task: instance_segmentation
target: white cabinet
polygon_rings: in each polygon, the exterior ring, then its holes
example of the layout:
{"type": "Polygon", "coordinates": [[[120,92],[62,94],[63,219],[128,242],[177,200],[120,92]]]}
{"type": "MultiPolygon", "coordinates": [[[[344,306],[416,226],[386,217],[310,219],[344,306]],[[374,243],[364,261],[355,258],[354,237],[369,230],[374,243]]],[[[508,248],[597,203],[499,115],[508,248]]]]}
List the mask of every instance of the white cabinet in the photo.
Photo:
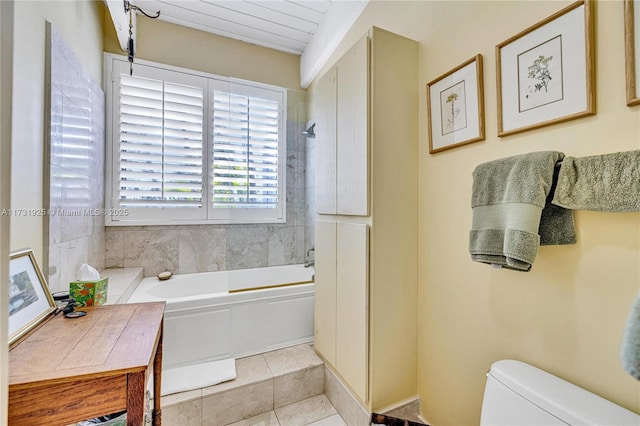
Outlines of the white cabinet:
{"type": "Polygon", "coordinates": [[[369,207],[368,170],[368,88],[369,38],[363,37],[320,79],[316,88],[318,109],[316,148],[317,153],[316,164],[317,175],[316,200],[316,212],[322,214],[357,215],[367,216],[369,207]]]}
{"type": "Polygon", "coordinates": [[[366,36],[356,42],[316,84],[314,100],[318,123],[316,127],[317,179],[317,213],[315,233],[316,254],[315,343],[317,350],[366,407],[373,411],[412,397],[417,393],[417,279],[418,120],[418,99],[424,88],[418,84],[418,43],[377,28],[372,28],[366,36]],[[323,129],[330,134],[321,136],[323,129]]]}
{"type": "Polygon", "coordinates": [[[315,263],[316,267],[315,314],[315,349],[322,354],[325,360],[340,372],[347,383],[362,401],[366,400],[368,365],[368,246],[368,226],[364,224],[320,220],[315,223],[316,239],[316,250],[315,263]]]}
{"type": "Polygon", "coordinates": [[[337,226],[336,311],[336,361],[335,366],[352,389],[361,400],[366,400],[367,392],[368,357],[368,251],[368,226],[364,224],[338,222],[337,226]]]}
{"type": "Polygon", "coordinates": [[[320,308],[314,309],[314,343],[316,350],[323,354],[326,361],[332,365],[336,365],[336,328],[337,290],[336,286],[337,274],[337,223],[333,221],[315,221],[315,306],[320,308]]]}
{"type": "Polygon", "coordinates": [[[337,119],[336,114],[336,79],[337,71],[335,67],[327,72],[319,81],[316,88],[317,115],[315,132],[316,136],[315,142],[316,148],[316,180],[315,184],[316,200],[316,212],[322,214],[336,214],[336,128],[337,119]]]}

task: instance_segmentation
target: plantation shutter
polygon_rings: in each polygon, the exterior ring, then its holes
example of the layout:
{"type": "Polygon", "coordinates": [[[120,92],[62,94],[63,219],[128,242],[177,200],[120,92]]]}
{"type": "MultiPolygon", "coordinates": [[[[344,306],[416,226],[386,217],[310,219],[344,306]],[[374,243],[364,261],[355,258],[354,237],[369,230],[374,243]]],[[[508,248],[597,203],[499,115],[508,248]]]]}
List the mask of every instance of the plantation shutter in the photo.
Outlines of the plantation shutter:
{"type": "Polygon", "coordinates": [[[107,225],[277,223],[286,223],[286,89],[139,60],[134,67],[132,76],[127,58],[113,57],[108,92],[107,135],[111,144],[107,154],[107,195],[106,206],[109,211],[107,225]]]}
{"type": "Polygon", "coordinates": [[[129,76],[126,69],[120,71],[119,140],[119,207],[136,209],[161,208],[203,208],[203,153],[205,84],[201,78],[190,78],[180,73],[164,71],[160,78],[156,78],[157,71],[152,68],[138,65],[134,76],[129,76]]]}
{"type": "Polygon", "coordinates": [[[214,209],[274,209],[273,216],[280,215],[284,198],[281,192],[284,186],[279,180],[283,147],[282,123],[283,97],[281,92],[235,83],[214,80],[211,91],[212,141],[213,158],[212,163],[212,205],[214,209]]]}

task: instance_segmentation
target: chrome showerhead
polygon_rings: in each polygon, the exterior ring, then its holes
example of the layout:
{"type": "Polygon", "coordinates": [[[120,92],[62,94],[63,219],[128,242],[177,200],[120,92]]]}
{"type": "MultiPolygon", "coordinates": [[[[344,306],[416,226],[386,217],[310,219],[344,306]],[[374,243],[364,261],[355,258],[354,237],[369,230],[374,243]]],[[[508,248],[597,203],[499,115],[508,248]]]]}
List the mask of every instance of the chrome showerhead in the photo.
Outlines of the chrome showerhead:
{"type": "Polygon", "coordinates": [[[315,138],[314,128],[316,124],[314,121],[304,132],[301,133],[304,135],[309,138],[315,138]]]}

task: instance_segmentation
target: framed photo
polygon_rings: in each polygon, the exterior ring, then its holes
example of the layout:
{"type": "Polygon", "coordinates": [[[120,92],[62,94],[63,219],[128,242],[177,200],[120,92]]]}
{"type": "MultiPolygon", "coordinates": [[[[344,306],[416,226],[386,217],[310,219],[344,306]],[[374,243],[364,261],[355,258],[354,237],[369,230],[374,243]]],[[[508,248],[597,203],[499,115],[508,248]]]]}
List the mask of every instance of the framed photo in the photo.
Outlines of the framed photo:
{"type": "Polygon", "coordinates": [[[427,100],[429,131],[429,150],[431,154],[485,139],[483,76],[482,55],[479,54],[469,60],[427,84],[427,100]]]}
{"type": "Polygon", "coordinates": [[[592,0],[580,0],[551,16],[496,46],[498,109],[498,136],[504,136],[595,114],[595,94],[594,29],[592,7],[592,0]]]}
{"type": "Polygon", "coordinates": [[[625,35],[626,83],[627,105],[631,106],[640,104],[640,94],[637,92],[640,87],[640,0],[625,0],[625,35]]]}
{"type": "Polygon", "coordinates": [[[55,303],[31,249],[21,251],[11,254],[9,266],[9,319],[8,326],[9,346],[42,321],[55,310],[55,303]]]}

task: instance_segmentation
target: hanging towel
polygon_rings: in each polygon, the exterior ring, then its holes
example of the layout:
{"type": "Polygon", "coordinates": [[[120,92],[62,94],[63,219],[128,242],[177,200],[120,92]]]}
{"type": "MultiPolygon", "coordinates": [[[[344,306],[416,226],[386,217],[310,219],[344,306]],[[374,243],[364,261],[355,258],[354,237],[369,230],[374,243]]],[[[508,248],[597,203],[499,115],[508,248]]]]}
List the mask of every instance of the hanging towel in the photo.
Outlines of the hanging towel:
{"type": "Polygon", "coordinates": [[[542,226],[543,208],[550,204],[548,198],[553,182],[555,164],[565,156],[562,152],[542,151],[505,158],[478,165],[473,173],[472,203],[473,215],[472,228],[470,232],[469,250],[473,261],[481,262],[521,271],[529,271],[536,256],[541,241],[540,228],[544,228],[543,234],[546,238],[568,244],[575,242],[575,231],[571,211],[545,213],[546,222],[542,226]],[[561,231],[554,234],[550,228],[556,227],[561,231]]]}
{"type": "Polygon", "coordinates": [[[638,380],[640,380],[640,293],[638,293],[630,311],[624,332],[621,350],[621,359],[624,370],[629,374],[638,380]]]}
{"type": "Polygon", "coordinates": [[[576,239],[575,224],[573,214],[573,210],[568,209],[552,204],[552,200],[557,183],[560,168],[557,163],[554,169],[552,184],[550,190],[545,202],[545,206],[542,211],[538,233],[540,236],[540,245],[567,245],[576,243],[576,239]]]}
{"type": "Polygon", "coordinates": [[[640,150],[635,150],[580,158],[566,157],[561,166],[558,181],[553,200],[553,204],[571,209],[619,212],[640,211],[640,150]]]}

